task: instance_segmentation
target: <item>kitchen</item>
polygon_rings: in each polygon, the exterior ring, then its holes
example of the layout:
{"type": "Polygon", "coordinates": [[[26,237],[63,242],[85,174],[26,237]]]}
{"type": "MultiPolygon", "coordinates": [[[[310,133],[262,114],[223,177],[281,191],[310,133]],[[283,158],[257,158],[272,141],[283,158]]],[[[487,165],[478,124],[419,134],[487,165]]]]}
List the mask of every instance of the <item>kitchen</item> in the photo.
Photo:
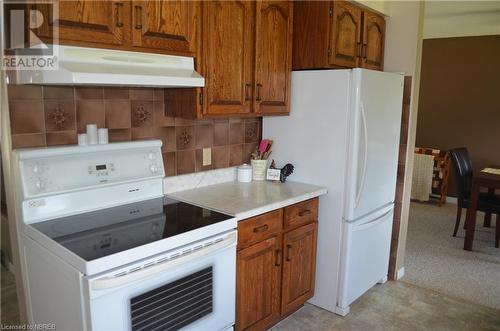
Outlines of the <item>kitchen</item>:
{"type": "MultiPolygon", "coordinates": [[[[5,170],[9,212],[17,222],[9,224],[14,246],[18,246],[17,275],[21,320],[26,323],[54,323],[58,329],[129,330],[189,330],[268,329],[309,302],[337,314],[349,317],[350,305],[378,282],[401,278],[403,268],[393,230],[404,217],[403,192],[396,192],[396,184],[406,181],[396,173],[400,144],[401,110],[417,93],[404,89],[404,75],[380,72],[403,72],[418,82],[419,3],[337,2],[297,3],[281,1],[238,2],[128,1],[63,1],[30,4],[29,15],[32,32],[58,55],[58,70],[10,70],[7,80],[8,108],[2,105],[2,147],[5,170]],[[272,158],[279,168],[290,162],[295,168],[279,173],[273,182],[265,180],[272,158]],[[358,237],[373,222],[378,231],[358,237]],[[337,147],[333,153],[322,149],[327,142],[337,147]],[[385,111],[386,123],[379,123],[377,114],[385,111]],[[257,161],[263,161],[266,173],[258,172],[257,161]],[[56,296],[51,305],[45,304],[48,296],[56,296]],[[390,5],[390,17],[382,16],[390,5]],[[255,180],[247,183],[250,172],[255,180]]],[[[20,8],[3,7],[13,13],[20,8]]]]}

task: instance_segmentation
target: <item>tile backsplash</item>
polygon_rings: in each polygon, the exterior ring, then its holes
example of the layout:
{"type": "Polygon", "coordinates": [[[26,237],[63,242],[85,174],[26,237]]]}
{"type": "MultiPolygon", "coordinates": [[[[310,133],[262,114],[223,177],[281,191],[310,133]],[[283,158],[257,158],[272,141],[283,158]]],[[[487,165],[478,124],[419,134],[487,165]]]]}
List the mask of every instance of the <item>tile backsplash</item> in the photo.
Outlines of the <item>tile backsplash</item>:
{"type": "Polygon", "coordinates": [[[169,116],[164,97],[164,89],[140,88],[83,87],[63,87],[24,85],[9,85],[8,90],[12,140],[13,148],[38,147],[77,144],[77,133],[85,132],[87,123],[96,123],[98,127],[107,127],[109,131],[109,141],[113,142],[155,138],[163,141],[162,149],[166,175],[170,176],[233,166],[249,161],[250,154],[256,147],[261,138],[262,122],[260,118],[239,118],[190,120],[169,116]],[[212,164],[204,167],[202,161],[203,148],[212,148],[212,164]]]}

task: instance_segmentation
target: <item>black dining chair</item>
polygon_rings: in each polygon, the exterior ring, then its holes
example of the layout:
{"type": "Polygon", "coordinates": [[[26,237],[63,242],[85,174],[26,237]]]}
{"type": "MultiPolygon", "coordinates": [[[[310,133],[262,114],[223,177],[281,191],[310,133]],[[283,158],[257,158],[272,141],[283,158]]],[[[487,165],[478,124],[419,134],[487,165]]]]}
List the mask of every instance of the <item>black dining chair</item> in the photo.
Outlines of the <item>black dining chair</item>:
{"type": "MultiPolygon", "coordinates": [[[[460,223],[462,211],[463,208],[469,209],[473,174],[472,163],[468,153],[467,149],[462,147],[463,148],[456,148],[449,151],[453,165],[457,187],[457,216],[453,236],[456,236],[460,223]]],[[[480,193],[477,210],[483,212],[487,215],[496,214],[497,224],[495,245],[497,248],[499,244],[500,206],[500,199],[496,196],[490,196],[485,193],[480,193]]]]}

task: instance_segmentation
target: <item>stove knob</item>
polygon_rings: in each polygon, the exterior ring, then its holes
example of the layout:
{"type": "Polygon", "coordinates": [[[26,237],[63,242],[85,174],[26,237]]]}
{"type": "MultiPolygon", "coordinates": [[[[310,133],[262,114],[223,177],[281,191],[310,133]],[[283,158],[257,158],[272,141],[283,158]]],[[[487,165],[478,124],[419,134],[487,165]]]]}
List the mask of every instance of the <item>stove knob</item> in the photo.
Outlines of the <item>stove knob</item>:
{"type": "Polygon", "coordinates": [[[150,168],[151,173],[155,174],[156,173],[158,172],[158,167],[155,165],[151,165],[150,168]]]}

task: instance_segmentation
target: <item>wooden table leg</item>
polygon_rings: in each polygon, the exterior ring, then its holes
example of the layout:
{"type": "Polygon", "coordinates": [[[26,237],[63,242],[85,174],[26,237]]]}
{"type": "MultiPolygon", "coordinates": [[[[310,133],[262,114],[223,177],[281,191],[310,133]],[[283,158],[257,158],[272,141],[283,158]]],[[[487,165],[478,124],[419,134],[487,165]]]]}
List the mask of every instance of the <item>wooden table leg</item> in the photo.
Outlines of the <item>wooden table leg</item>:
{"type": "MultiPolygon", "coordinates": [[[[483,226],[488,228],[491,227],[491,213],[486,213],[484,218],[484,222],[483,226]]],[[[488,191],[488,196],[492,197],[494,195],[495,189],[493,188],[489,188],[488,191]]]]}
{"type": "Polygon", "coordinates": [[[464,250],[472,250],[474,235],[476,223],[476,216],[477,206],[479,194],[479,186],[477,182],[473,180],[470,200],[470,205],[468,209],[466,223],[466,231],[464,243],[464,250]]]}

